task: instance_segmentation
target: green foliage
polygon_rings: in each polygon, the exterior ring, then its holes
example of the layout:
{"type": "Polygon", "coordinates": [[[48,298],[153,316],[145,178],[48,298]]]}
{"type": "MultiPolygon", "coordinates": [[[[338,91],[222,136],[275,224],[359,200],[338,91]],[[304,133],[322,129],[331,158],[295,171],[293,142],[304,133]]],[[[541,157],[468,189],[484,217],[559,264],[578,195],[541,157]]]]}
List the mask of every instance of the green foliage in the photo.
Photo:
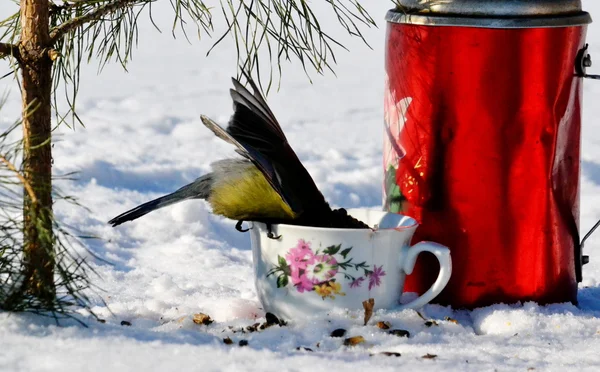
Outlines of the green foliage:
{"type": "Polygon", "coordinates": [[[333,245],[326,248],[323,252],[324,254],[331,255],[335,255],[341,248],[341,244],[337,245],[333,245]]]}
{"type": "MultiPolygon", "coordinates": [[[[339,24],[335,25],[321,23],[311,3],[306,0],[225,0],[213,1],[191,0],[169,0],[173,13],[172,33],[181,32],[188,38],[189,25],[195,26],[199,39],[204,35],[214,39],[209,53],[227,37],[233,38],[237,53],[239,70],[251,71],[262,85],[261,64],[268,64],[269,77],[265,92],[271,90],[275,69],[281,75],[282,62],[296,60],[300,62],[308,76],[311,70],[321,75],[326,71],[333,71],[333,66],[336,62],[336,48],[346,48],[330,34],[339,26],[353,37],[358,37],[367,43],[362,33],[362,28],[374,26],[375,22],[358,0],[324,0],[322,4],[335,15],[339,24]],[[226,29],[223,33],[214,35],[215,26],[226,29]]],[[[153,5],[160,0],[66,0],[62,1],[50,1],[50,28],[53,47],[61,56],[55,61],[53,77],[54,87],[54,107],[59,123],[63,123],[68,116],[72,121],[83,124],[77,115],[76,106],[81,64],[94,59],[98,60],[100,69],[111,61],[119,62],[125,70],[139,39],[138,21],[140,16],[146,14],[158,30],[153,18],[153,5]],[[68,107],[66,111],[58,110],[56,96],[58,91],[64,92],[68,107]]],[[[0,41],[15,43],[20,35],[19,12],[0,22],[0,41]]]]}
{"type": "MultiPolygon", "coordinates": [[[[23,312],[29,312],[52,317],[57,320],[67,317],[72,317],[77,310],[83,308],[95,317],[89,306],[91,302],[88,295],[95,292],[90,279],[93,270],[86,262],[84,257],[75,252],[84,248],[81,239],[86,237],[75,235],[74,230],[59,222],[51,212],[43,214],[52,219],[52,231],[48,231],[42,217],[34,215],[35,225],[40,240],[51,239],[50,244],[40,245],[52,251],[44,253],[53,259],[55,266],[54,282],[50,283],[39,282],[49,286],[48,292],[56,292],[55,297],[49,301],[32,295],[26,279],[28,275],[23,253],[25,248],[23,237],[24,224],[23,217],[23,192],[27,192],[20,161],[21,157],[22,141],[15,141],[15,131],[22,130],[19,121],[0,133],[0,310],[23,312]]],[[[54,191],[55,200],[65,200],[71,203],[77,204],[73,198],[63,197],[59,191],[54,191]]]]}

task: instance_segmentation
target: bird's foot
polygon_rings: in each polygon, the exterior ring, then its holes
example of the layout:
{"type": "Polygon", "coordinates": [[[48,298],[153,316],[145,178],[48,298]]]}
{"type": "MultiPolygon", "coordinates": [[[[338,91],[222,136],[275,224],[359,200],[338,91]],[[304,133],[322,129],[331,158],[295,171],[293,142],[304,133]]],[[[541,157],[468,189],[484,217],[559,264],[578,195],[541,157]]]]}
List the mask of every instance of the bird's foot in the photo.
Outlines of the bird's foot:
{"type": "Polygon", "coordinates": [[[239,220],[236,224],[235,227],[237,231],[242,232],[246,232],[250,230],[248,229],[243,229],[242,226],[243,220],[239,220]]]}
{"type": "Polygon", "coordinates": [[[275,236],[272,231],[272,225],[269,223],[266,224],[267,228],[267,237],[274,240],[277,240],[281,238],[281,235],[275,236]]]}

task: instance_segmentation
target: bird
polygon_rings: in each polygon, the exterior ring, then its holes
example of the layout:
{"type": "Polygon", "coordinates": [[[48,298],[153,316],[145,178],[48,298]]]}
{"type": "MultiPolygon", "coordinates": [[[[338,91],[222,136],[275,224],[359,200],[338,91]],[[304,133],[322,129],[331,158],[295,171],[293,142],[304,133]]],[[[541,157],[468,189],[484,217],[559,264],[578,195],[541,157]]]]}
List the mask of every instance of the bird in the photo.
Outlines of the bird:
{"type": "Polygon", "coordinates": [[[212,213],[237,221],[235,226],[238,231],[248,231],[242,228],[244,221],[265,223],[268,229],[268,238],[279,239],[271,231],[273,224],[284,224],[332,228],[370,228],[366,224],[352,217],[344,208],[332,209],[308,172],[290,145],[281,127],[258,87],[249,74],[242,72],[253,92],[249,91],[238,79],[232,77],[233,87],[230,91],[234,111],[225,129],[207,116],[201,114],[201,121],[217,137],[234,146],[239,157],[222,159],[212,163],[210,172],[169,194],[142,204],[111,219],[108,223],[114,227],[139,218],[153,211],[190,199],[205,199],[212,208],[212,213]]]}

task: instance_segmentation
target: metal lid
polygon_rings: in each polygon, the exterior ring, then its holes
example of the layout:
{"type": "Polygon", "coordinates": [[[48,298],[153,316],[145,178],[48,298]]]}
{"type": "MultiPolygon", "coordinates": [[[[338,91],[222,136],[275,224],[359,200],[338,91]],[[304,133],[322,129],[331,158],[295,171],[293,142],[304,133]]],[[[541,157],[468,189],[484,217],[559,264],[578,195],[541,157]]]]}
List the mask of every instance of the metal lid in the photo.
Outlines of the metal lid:
{"type": "Polygon", "coordinates": [[[582,10],[581,0],[396,0],[398,6],[387,13],[386,20],[390,22],[429,25],[466,26],[475,27],[500,28],[560,27],[582,25],[591,23],[591,16],[582,10]]]}

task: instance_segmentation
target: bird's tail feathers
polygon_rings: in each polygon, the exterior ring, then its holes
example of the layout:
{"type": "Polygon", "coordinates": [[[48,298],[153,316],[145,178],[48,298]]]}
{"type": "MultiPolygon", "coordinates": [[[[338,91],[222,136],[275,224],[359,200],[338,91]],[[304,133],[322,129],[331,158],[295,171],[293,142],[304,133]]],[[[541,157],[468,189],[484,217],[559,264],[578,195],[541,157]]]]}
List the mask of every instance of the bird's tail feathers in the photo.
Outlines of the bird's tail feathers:
{"type": "Polygon", "coordinates": [[[143,216],[155,210],[189,199],[205,199],[209,197],[210,191],[210,187],[212,183],[212,174],[208,174],[201,177],[192,183],[185,186],[170,194],[161,197],[138,206],[115,217],[108,222],[110,224],[114,227],[126,222],[134,220],[143,216]]]}

